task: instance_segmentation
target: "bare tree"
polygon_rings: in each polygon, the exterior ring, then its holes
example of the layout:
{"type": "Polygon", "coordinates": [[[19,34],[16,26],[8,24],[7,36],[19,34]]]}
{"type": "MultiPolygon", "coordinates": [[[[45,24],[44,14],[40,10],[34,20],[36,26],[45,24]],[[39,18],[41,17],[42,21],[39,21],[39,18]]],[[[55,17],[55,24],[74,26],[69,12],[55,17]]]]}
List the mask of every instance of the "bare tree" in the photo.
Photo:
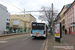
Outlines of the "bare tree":
{"type": "MultiPolygon", "coordinates": [[[[52,19],[52,9],[53,8],[49,7],[42,6],[40,10],[41,11],[39,16],[39,20],[40,19],[43,21],[47,21],[48,25],[49,26],[50,26],[52,19]]],[[[58,11],[56,10],[54,10],[53,13],[53,18],[54,20],[57,15],[58,11]]]]}

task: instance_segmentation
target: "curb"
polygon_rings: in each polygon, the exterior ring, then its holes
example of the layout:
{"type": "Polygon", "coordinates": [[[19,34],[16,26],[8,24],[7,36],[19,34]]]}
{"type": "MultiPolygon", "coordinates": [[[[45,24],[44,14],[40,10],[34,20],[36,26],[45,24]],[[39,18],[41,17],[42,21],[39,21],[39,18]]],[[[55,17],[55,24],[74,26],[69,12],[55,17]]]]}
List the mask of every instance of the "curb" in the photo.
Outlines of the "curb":
{"type": "Polygon", "coordinates": [[[45,50],[47,50],[48,44],[48,39],[47,37],[45,48],[45,50]]]}
{"type": "Polygon", "coordinates": [[[9,36],[17,35],[24,34],[31,33],[29,32],[25,32],[21,33],[16,33],[4,34],[0,35],[0,37],[9,36]]]}
{"type": "Polygon", "coordinates": [[[47,50],[48,44],[48,40],[49,34],[48,32],[48,37],[47,37],[45,46],[45,50],[47,50]]]}

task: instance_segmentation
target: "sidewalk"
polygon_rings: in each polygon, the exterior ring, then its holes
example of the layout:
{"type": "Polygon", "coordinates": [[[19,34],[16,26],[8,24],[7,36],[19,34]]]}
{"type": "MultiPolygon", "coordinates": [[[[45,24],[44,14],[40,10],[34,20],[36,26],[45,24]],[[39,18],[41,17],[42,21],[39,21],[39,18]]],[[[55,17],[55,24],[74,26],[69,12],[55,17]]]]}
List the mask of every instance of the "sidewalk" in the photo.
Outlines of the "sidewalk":
{"type": "Polygon", "coordinates": [[[14,33],[4,34],[0,34],[0,37],[5,36],[17,35],[22,34],[29,33],[31,32],[23,32],[19,33],[14,33]]]}
{"type": "Polygon", "coordinates": [[[53,37],[50,33],[48,36],[48,37],[47,50],[75,50],[75,35],[67,34],[65,36],[64,32],[62,35],[61,42],[56,42],[54,36],[53,37]]]}

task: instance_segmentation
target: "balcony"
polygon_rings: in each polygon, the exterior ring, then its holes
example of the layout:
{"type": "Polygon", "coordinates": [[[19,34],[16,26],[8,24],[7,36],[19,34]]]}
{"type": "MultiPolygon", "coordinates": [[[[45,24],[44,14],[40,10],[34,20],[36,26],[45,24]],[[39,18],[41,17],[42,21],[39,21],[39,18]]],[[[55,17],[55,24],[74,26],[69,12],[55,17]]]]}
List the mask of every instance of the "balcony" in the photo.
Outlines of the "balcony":
{"type": "Polygon", "coordinates": [[[6,21],[6,23],[10,23],[10,21],[6,21]]]}

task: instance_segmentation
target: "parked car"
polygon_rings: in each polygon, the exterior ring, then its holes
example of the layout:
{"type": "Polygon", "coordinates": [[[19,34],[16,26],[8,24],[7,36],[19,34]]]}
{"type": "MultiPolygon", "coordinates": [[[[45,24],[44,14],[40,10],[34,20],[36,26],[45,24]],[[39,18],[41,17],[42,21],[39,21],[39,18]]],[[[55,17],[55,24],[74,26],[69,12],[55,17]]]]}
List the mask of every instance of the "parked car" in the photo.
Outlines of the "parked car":
{"type": "Polygon", "coordinates": [[[5,29],[3,32],[3,34],[8,34],[9,33],[8,29],[5,29]]]}

